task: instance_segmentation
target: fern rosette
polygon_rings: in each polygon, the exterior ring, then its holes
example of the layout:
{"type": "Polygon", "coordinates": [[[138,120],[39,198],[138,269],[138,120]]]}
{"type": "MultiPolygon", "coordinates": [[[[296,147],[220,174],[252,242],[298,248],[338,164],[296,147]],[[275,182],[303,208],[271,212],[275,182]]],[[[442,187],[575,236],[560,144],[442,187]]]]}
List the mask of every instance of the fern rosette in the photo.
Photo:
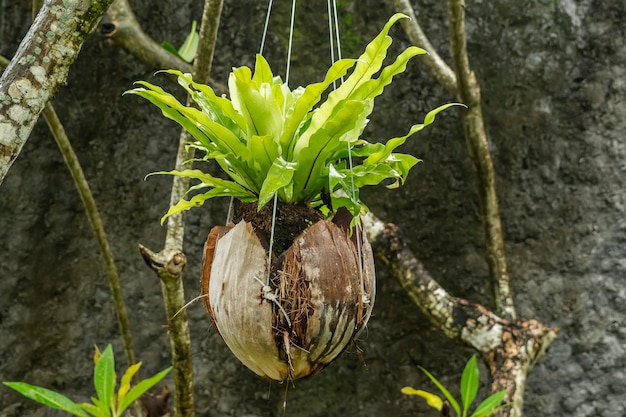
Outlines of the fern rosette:
{"type": "Polygon", "coordinates": [[[396,14],[391,18],[377,37],[367,45],[365,52],[357,59],[342,59],[332,65],[321,82],[292,90],[273,73],[264,57],[257,54],[254,72],[246,66],[233,69],[228,82],[230,98],[220,97],[208,86],[194,82],[190,75],[173,70],[163,71],[175,76],[198,107],[184,106],[174,97],[159,87],[144,81],[138,81],[140,87],[126,92],[141,96],[158,106],[166,117],[176,121],[196,139],[190,145],[204,152],[203,160],[216,162],[230,179],[221,179],[196,169],[160,172],[195,179],[199,181],[189,192],[198,192],[189,199],[189,194],[170,209],[162,219],[197,206],[214,197],[231,196],[245,202],[258,201],[259,210],[277,194],[282,202],[295,204],[305,202],[324,204],[330,200],[328,209],[333,212],[344,206],[355,218],[366,208],[359,198],[359,189],[368,185],[376,185],[387,179],[394,180],[388,187],[395,187],[404,182],[410,170],[419,160],[415,156],[393,152],[410,137],[433,122],[436,114],[454,104],[446,104],[428,113],[423,123],[412,126],[407,135],[390,139],[385,143],[370,143],[360,137],[374,107],[374,101],[392,81],[394,76],[404,71],[410,58],[427,52],[417,47],[406,48],[390,65],[382,66],[392,39],[387,35],[393,23],[407,16],[396,14]],[[316,108],[325,91],[351,70],[340,86],[329,93],[326,100],[316,108]],[[347,162],[349,152],[361,162],[351,167],[347,162]]]}

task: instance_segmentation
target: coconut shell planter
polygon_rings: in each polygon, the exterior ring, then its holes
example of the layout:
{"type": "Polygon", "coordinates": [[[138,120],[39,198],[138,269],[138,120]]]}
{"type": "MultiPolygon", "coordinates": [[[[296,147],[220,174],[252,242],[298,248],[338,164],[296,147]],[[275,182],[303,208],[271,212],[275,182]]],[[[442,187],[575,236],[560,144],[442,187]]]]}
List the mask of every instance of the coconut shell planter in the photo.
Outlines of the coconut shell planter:
{"type": "Polygon", "coordinates": [[[395,152],[408,138],[434,121],[436,114],[453,104],[445,104],[429,112],[422,123],[413,125],[406,135],[389,139],[384,143],[369,143],[362,135],[374,106],[374,100],[414,56],[426,53],[422,48],[410,47],[401,52],[391,64],[382,65],[392,40],[387,34],[393,24],[406,16],[396,13],[358,59],[340,59],[329,68],[323,81],[293,90],[274,75],[263,56],[257,55],[254,71],[247,67],[234,68],[229,77],[229,96],[218,97],[209,86],[195,82],[190,75],[171,70],[165,72],[174,75],[196,105],[187,107],[159,87],[144,81],[128,93],[141,96],[159,107],[164,115],[182,125],[195,139],[188,146],[204,154],[193,162],[217,163],[224,173],[219,178],[197,169],[154,173],[187,177],[196,181],[186,196],[173,206],[162,219],[200,205],[214,197],[231,197],[236,201],[233,220],[227,225],[213,228],[205,244],[202,277],[202,292],[210,319],[225,342],[238,359],[258,375],[277,380],[297,379],[319,372],[344,350],[369,320],[375,297],[374,263],[371,248],[360,225],[360,216],[368,210],[359,197],[359,188],[384,182],[388,188],[398,187],[404,182],[411,168],[420,161],[414,156],[395,152]],[[328,93],[329,88],[340,80],[342,84],[328,93]]]}
{"type": "Polygon", "coordinates": [[[369,319],[375,296],[374,261],[369,241],[359,232],[361,255],[356,244],[356,232],[350,237],[348,231],[349,223],[320,219],[297,235],[285,250],[268,263],[267,233],[255,224],[255,218],[245,220],[245,216],[235,225],[215,227],[210,233],[206,244],[202,279],[202,293],[209,295],[205,299],[207,310],[219,333],[236,357],[256,374],[276,380],[296,379],[316,373],[325,367],[340,354],[369,319]],[[271,278],[267,287],[265,281],[268,274],[271,278]]]}

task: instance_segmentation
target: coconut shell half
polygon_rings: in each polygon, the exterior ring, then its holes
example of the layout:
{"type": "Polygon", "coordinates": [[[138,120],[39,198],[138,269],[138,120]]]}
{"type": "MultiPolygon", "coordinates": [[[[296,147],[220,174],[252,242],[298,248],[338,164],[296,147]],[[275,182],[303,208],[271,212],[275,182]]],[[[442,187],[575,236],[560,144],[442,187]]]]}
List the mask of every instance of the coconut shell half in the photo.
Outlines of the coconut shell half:
{"type": "Polygon", "coordinates": [[[369,319],[375,298],[375,280],[373,255],[368,240],[360,233],[362,267],[360,267],[355,235],[348,237],[346,231],[327,219],[314,224],[299,235],[289,249],[269,265],[267,252],[249,223],[242,221],[233,227],[216,227],[210,233],[206,243],[203,269],[202,288],[208,313],[218,332],[231,350],[240,361],[258,375],[280,381],[304,377],[320,371],[341,353],[369,319]]]}

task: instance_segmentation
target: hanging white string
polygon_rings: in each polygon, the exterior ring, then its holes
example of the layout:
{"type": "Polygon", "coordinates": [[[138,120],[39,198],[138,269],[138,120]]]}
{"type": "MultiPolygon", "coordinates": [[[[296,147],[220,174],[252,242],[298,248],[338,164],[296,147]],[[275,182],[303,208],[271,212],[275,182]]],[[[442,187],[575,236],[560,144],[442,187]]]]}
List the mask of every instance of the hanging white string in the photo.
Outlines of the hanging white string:
{"type": "Polygon", "coordinates": [[[272,5],[273,4],[273,0],[269,0],[268,8],[267,10],[266,17],[263,34],[262,37],[259,54],[263,54],[264,47],[266,39],[269,23],[272,5]]]}
{"type": "MultiPolygon", "coordinates": [[[[259,50],[259,54],[262,55],[264,50],[265,43],[266,41],[270,18],[273,2],[273,0],[269,0],[264,26],[263,35],[262,33],[262,38],[259,50]]],[[[234,201],[234,197],[230,197],[229,205],[225,223],[226,225],[230,222],[233,210],[234,201]]]]}
{"type": "MultiPolygon", "coordinates": [[[[269,286],[271,274],[272,256],[274,242],[274,238],[276,222],[276,216],[278,201],[278,191],[274,194],[273,203],[270,235],[268,259],[268,268],[265,285],[269,286]]],[[[288,89],[291,61],[291,56],[293,41],[293,37],[295,18],[296,0],[292,0],[292,4],[291,17],[289,35],[287,58],[285,77],[285,85],[288,89]]],[[[283,106],[283,112],[286,113],[286,99],[283,106]]]]}
{"type": "Polygon", "coordinates": [[[291,17],[290,26],[289,36],[288,51],[286,67],[285,84],[288,87],[290,72],[291,60],[291,56],[293,40],[294,24],[295,20],[296,0],[293,0],[292,3],[291,17]]]}
{"type": "MultiPolygon", "coordinates": [[[[333,15],[332,11],[331,2],[327,1],[328,18],[329,36],[329,40],[331,60],[331,64],[334,64],[336,62],[335,57],[334,36],[333,31],[333,15]]],[[[336,82],[337,81],[333,81],[333,90],[337,89],[336,82]]]]}
{"type": "MultiPolygon", "coordinates": [[[[334,57],[333,32],[335,36],[337,47],[337,54],[338,60],[342,60],[340,34],[338,20],[338,13],[336,0],[327,0],[328,12],[331,58],[332,65],[336,62],[334,57]],[[331,1],[332,1],[332,9],[331,6],[331,1]]],[[[365,286],[363,272],[363,262],[361,242],[361,234],[362,232],[358,224],[355,228],[357,246],[358,268],[361,291],[361,300],[364,304],[369,302],[368,296],[365,291],[365,286]]],[[[348,164],[351,172],[353,168],[353,164],[351,146],[349,142],[347,142],[348,158],[348,164]]],[[[354,185],[354,179],[352,176],[351,181],[351,188],[350,192],[353,201],[356,200],[356,193],[354,185]]],[[[336,88],[335,83],[333,83],[333,89],[336,88]]],[[[354,325],[358,327],[359,323],[358,322],[354,325]]],[[[343,77],[341,77],[341,81],[343,84],[343,77]]]]}
{"type": "MultiPolygon", "coordinates": [[[[338,16],[337,9],[336,0],[332,0],[333,4],[334,15],[335,37],[336,35],[337,51],[338,59],[341,60],[342,58],[341,48],[340,33],[339,34],[338,16]]],[[[341,79],[343,83],[343,75],[341,79]]],[[[331,37],[332,35],[332,28],[331,30],[331,37]]]]}

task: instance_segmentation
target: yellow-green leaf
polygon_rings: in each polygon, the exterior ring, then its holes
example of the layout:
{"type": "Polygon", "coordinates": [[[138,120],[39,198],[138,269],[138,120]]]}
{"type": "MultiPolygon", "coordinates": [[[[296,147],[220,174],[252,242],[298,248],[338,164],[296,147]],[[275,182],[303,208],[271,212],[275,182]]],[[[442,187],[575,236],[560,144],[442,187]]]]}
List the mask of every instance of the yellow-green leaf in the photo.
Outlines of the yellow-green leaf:
{"type": "Polygon", "coordinates": [[[403,388],[402,388],[401,392],[406,395],[413,395],[421,397],[425,399],[428,405],[440,411],[443,406],[443,402],[441,398],[436,395],[422,390],[418,390],[408,386],[403,388]]]}
{"type": "Polygon", "coordinates": [[[139,369],[141,365],[141,361],[129,367],[124,374],[121,379],[120,386],[117,396],[118,397],[117,402],[118,406],[117,415],[121,415],[121,410],[119,409],[120,405],[124,402],[124,398],[130,389],[132,379],[139,369]]]}

